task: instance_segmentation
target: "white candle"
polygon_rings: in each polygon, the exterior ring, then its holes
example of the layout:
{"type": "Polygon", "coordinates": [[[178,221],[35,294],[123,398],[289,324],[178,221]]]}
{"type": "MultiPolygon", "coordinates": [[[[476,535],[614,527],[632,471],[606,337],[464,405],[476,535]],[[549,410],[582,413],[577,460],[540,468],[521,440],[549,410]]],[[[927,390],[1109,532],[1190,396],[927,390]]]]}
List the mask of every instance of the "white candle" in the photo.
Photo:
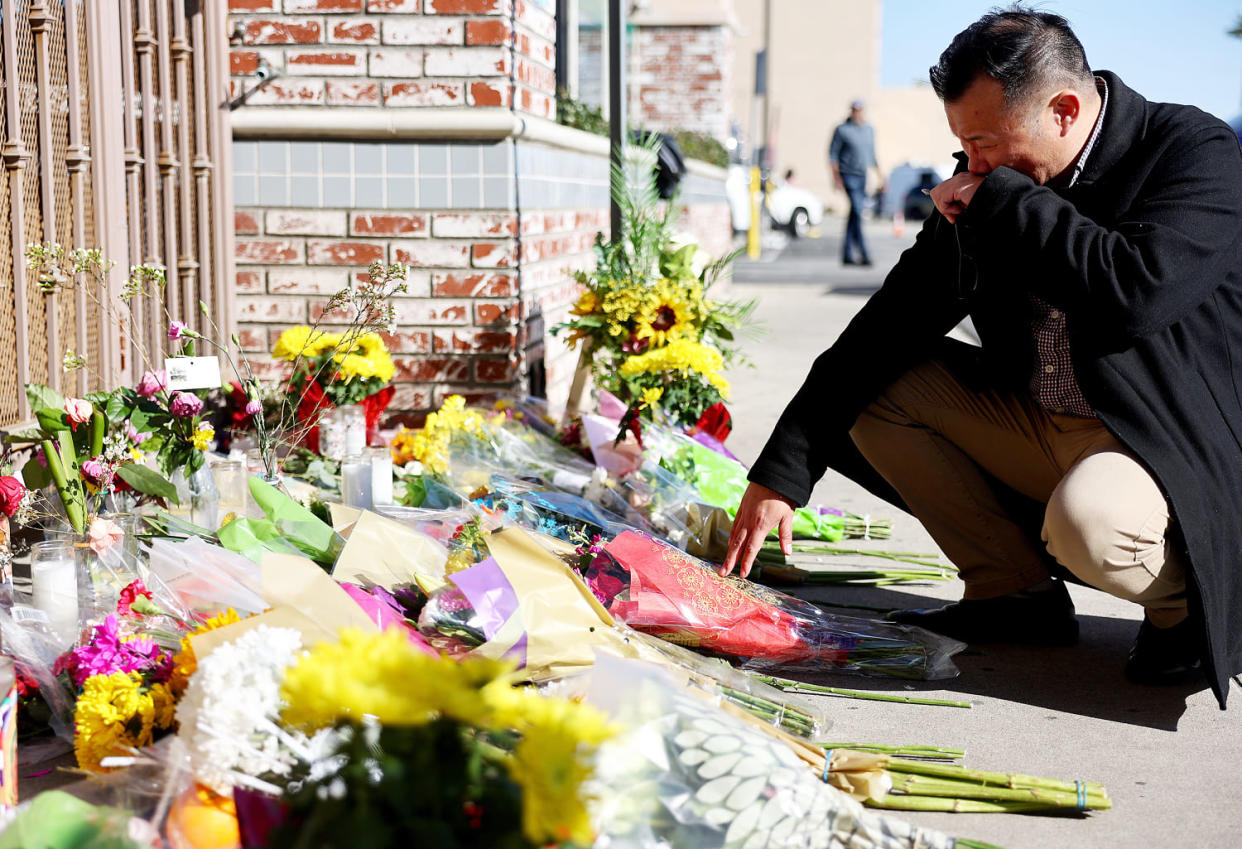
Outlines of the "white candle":
{"type": "Polygon", "coordinates": [[[370,509],[372,505],[371,480],[372,476],[371,463],[367,458],[360,456],[348,456],[341,463],[341,487],[342,503],[347,506],[370,509]]]}
{"type": "Polygon", "coordinates": [[[79,614],[76,560],[70,556],[62,559],[43,559],[32,561],[31,572],[33,592],[33,605],[48,616],[52,629],[65,648],[72,646],[78,635],[78,618],[79,614]]]}
{"type": "Polygon", "coordinates": [[[393,465],[391,453],[387,447],[376,447],[369,450],[371,474],[371,501],[373,505],[393,504],[393,465]]]}

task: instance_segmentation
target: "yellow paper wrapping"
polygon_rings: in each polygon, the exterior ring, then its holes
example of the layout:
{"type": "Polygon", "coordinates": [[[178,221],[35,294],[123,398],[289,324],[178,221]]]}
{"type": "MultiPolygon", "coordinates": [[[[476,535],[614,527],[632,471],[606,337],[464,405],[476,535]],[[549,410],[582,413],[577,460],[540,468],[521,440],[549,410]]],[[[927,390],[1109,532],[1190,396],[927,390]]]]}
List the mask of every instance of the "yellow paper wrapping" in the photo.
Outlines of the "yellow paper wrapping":
{"type": "Polygon", "coordinates": [[[595,649],[602,648],[627,657],[635,656],[623,634],[614,627],[614,621],[572,569],[547,551],[531,534],[519,528],[510,528],[489,535],[487,542],[490,553],[512,587],[519,601],[518,610],[490,640],[473,650],[470,654],[499,659],[526,635],[526,665],[522,672],[529,680],[540,681],[563,676],[593,666],[595,649]]]}
{"type": "Polygon", "coordinates": [[[238,622],[190,637],[195,656],[200,661],[221,645],[234,641],[251,630],[260,626],[292,629],[301,634],[303,647],[309,647],[320,642],[333,641],[338,637],[336,632],[313,620],[291,607],[277,606],[263,613],[248,617],[238,622]]]}
{"type": "Polygon", "coordinates": [[[331,633],[337,634],[342,628],[355,627],[373,631],[376,627],[368,616],[339,585],[335,580],[309,559],[293,555],[270,553],[264,555],[261,570],[263,598],[273,607],[284,606],[292,608],[331,633]]]}
{"type": "Polygon", "coordinates": [[[378,585],[388,589],[417,582],[428,592],[445,582],[445,565],[448,553],[444,546],[432,538],[396,521],[371,512],[334,504],[330,506],[335,530],[347,539],[333,569],[332,576],[336,581],[366,585],[378,585]]]}

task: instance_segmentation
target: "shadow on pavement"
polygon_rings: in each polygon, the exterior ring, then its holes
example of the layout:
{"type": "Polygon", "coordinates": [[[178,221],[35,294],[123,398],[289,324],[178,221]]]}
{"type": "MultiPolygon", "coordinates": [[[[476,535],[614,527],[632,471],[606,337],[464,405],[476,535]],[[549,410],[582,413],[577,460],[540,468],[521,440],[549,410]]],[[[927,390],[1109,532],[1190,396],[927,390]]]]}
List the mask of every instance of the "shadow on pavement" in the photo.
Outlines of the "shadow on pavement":
{"type": "Polygon", "coordinates": [[[878,280],[872,283],[863,284],[835,285],[830,286],[821,294],[826,295],[868,296],[874,293],[880,289],[882,285],[883,280],[878,280]]]}
{"type": "MultiPolygon", "coordinates": [[[[1080,640],[1076,647],[1045,647],[1002,645],[973,645],[953,658],[961,673],[955,680],[923,681],[855,676],[833,672],[785,676],[850,689],[911,694],[921,690],[944,690],[1010,701],[1050,711],[1043,719],[1052,723],[1059,719],[1055,712],[1082,715],[1161,730],[1175,731],[1191,694],[1208,688],[1206,681],[1175,687],[1148,687],[1131,684],[1123,676],[1123,665],[1137,629],[1136,621],[1079,614],[1080,640]]],[[[923,596],[880,588],[858,587],[820,588],[793,588],[796,595],[838,614],[875,618],[883,614],[849,609],[832,609],[832,602],[890,608],[926,607],[944,602],[923,596]]]]}

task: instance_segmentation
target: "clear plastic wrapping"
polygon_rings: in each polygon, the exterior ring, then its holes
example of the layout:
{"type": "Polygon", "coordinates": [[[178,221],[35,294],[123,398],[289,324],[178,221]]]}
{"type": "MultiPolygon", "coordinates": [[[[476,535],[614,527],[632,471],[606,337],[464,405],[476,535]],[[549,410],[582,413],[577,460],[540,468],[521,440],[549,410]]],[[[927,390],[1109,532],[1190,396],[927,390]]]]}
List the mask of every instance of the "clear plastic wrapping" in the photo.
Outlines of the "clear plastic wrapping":
{"type": "Polygon", "coordinates": [[[912,626],[827,613],[810,603],[734,576],[721,577],[713,567],[659,540],[635,531],[626,531],[604,546],[589,568],[585,579],[598,599],[618,621],[671,642],[743,660],[752,668],[831,668],[867,674],[930,680],[956,676],[957,670],[950,657],[966,646],[961,643],[912,626]]]}

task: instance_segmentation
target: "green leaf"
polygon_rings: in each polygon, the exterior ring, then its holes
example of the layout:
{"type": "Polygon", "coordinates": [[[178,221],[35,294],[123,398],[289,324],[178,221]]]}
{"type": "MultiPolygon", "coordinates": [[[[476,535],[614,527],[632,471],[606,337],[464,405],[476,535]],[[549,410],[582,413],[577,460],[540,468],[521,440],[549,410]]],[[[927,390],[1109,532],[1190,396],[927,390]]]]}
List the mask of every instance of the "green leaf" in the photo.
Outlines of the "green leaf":
{"type": "Polygon", "coordinates": [[[42,429],[50,434],[70,430],[67,415],[63,410],[55,410],[48,408],[43,408],[36,411],[36,417],[42,429]]]}
{"type": "Polygon", "coordinates": [[[11,444],[22,444],[39,441],[47,437],[41,430],[31,428],[25,430],[4,434],[4,442],[11,444]]]}
{"type": "Polygon", "coordinates": [[[138,491],[150,495],[155,495],[175,504],[179,502],[175,485],[169,480],[155,471],[136,463],[126,463],[117,468],[117,474],[121,479],[138,491]]]}
{"type": "Polygon", "coordinates": [[[103,411],[109,422],[119,422],[130,417],[137,398],[136,393],[127,389],[120,389],[109,395],[106,403],[103,407],[103,411]]]}
{"type": "Polygon", "coordinates": [[[26,389],[27,398],[32,411],[37,411],[44,409],[63,410],[66,400],[58,391],[42,384],[27,384],[26,389]]]}
{"type": "Polygon", "coordinates": [[[104,392],[94,392],[84,396],[85,400],[89,401],[95,409],[102,411],[106,410],[106,406],[112,397],[112,393],[104,392]]]}
{"type": "Polygon", "coordinates": [[[38,459],[33,457],[22,467],[22,478],[25,485],[28,489],[43,489],[51,484],[51,474],[47,467],[39,463],[38,459]]]}

